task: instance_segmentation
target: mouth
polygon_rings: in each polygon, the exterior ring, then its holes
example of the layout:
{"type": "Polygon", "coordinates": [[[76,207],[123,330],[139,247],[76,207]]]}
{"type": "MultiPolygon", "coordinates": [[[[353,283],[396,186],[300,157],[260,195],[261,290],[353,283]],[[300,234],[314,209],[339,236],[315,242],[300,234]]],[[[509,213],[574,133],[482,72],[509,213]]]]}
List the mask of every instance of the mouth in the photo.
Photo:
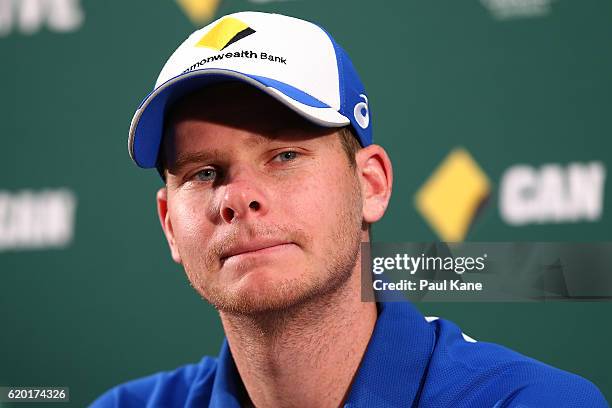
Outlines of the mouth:
{"type": "Polygon", "coordinates": [[[282,241],[270,241],[268,242],[251,242],[234,246],[221,256],[220,260],[222,265],[229,260],[237,260],[255,256],[261,256],[275,253],[289,248],[295,246],[294,242],[282,241]]]}

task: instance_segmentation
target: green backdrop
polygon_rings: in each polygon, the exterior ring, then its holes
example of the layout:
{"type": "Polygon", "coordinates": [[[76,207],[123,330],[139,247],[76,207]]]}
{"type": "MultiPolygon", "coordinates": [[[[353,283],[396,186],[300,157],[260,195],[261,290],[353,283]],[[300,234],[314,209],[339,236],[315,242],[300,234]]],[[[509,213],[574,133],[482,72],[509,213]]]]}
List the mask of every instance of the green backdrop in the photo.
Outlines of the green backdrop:
{"type": "MultiPolygon", "coordinates": [[[[127,380],[199,360],[204,354],[217,354],[223,335],[217,316],[190,287],[181,268],[172,262],[156,217],[154,198],[161,181],[155,172],[136,169],[127,155],[127,132],[134,109],[152,87],[163,61],[199,23],[176,1],[0,0],[0,136],[2,140],[0,168],[0,386],[70,386],[71,403],[57,406],[84,406],[109,387],[127,380]]],[[[487,198],[464,238],[471,241],[612,241],[611,198],[607,180],[585,191],[566,191],[571,164],[595,163],[604,171],[612,165],[612,52],[612,2],[603,0],[361,1],[336,0],[245,1],[206,2],[216,16],[240,10],[276,11],[317,22],[328,29],[350,54],[368,90],[376,142],[387,148],[394,164],[395,184],[389,212],[374,228],[375,240],[392,242],[433,240],[443,238],[415,207],[415,194],[454,148],[466,149],[490,182],[487,198]],[[537,176],[547,164],[557,165],[556,177],[540,177],[531,185],[529,194],[541,197],[539,217],[515,226],[500,210],[504,180],[512,166],[528,166],[537,176]],[[590,215],[546,216],[555,203],[583,197],[596,208],[590,215]],[[556,179],[561,179],[562,194],[553,194],[556,179]]],[[[500,344],[592,380],[612,401],[612,331],[610,302],[553,302],[544,303],[486,303],[420,304],[421,311],[456,321],[470,337],[500,344]]]]}

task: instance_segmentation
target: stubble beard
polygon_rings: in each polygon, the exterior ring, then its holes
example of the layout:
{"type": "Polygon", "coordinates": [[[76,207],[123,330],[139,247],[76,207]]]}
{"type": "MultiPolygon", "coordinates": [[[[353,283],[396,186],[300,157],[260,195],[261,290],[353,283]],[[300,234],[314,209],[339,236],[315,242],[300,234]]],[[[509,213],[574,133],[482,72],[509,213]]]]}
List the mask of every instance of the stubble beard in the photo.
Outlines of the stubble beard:
{"type": "MultiPolygon", "coordinates": [[[[339,221],[330,236],[330,242],[336,243],[336,251],[330,250],[323,262],[325,271],[304,271],[298,277],[282,280],[273,287],[255,295],[247,290],[232,290],[215,283],[206,282],[200,268],[209,268],[217,262],[221,245],[204,257],[197,257],[194,263],[185,262],[184,267],[191,285],[201,297],[220,312],[231,315],[260,318],[287,315],[313,302],[321,302],[326,303],[326,299],[343,290],[352,276],[360,254],[361,234],[364,226],[361,214],[361,193],[355,176],[350,191],[347,195],[351,198],[337,216],[339,221]]],[[[285,226],[264,227],[255,225],[247,227],[250,237],[277,237],[282,236],[293,242],[309,243],[313,240],[305,231],[285,226]]],[[[233,237],[229,237],[223,244],[227,246],[233,237]]],[[[291,259],[287,259],[287,265],[291,268],[291,259]]]]}

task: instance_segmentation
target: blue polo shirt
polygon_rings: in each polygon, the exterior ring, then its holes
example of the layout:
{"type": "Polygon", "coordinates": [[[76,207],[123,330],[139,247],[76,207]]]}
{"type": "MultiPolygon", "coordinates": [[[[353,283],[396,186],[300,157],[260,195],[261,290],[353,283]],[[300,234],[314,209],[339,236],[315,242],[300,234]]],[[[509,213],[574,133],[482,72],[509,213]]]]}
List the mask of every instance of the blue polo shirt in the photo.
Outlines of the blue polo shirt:
{"type": "MultiPolygon", "coordinates": [[[[475,341],[464,335],[456,325],[447,320],[424,318],[414,306],[408,302],[378,303],[379,314],[374,331],[345,403],[345,408],[362,407],[372,408],[395,407],[484,407],[491,408],[522,407],[609,407],[604,398],[596,386],[581,377],[552,367],[495,344],[475,341]]],[[[193,407],[228,408],[239,407],[246,394],[227,343],[225,340],[218,358],[205,357],[197,364],[183,366],[173,371],[163,372],[117,386],[99,397],[91,406],[95,408],[106,407],[193,407]]]]}

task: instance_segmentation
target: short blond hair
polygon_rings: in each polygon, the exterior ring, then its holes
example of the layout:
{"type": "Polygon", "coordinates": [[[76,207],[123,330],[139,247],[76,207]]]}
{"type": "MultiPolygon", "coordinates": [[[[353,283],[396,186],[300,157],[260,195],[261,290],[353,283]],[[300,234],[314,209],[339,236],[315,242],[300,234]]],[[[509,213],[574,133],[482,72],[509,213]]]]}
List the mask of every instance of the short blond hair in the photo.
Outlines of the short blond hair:
{"type": "Polygon", "coordinates": [[[354,168],[356,166],[355,155],[362,147],[359,142],[351,127],[349,126],[345,126],[338,131],[340,139],[341,145],[347,156],[350,166],[354,168]]]}

